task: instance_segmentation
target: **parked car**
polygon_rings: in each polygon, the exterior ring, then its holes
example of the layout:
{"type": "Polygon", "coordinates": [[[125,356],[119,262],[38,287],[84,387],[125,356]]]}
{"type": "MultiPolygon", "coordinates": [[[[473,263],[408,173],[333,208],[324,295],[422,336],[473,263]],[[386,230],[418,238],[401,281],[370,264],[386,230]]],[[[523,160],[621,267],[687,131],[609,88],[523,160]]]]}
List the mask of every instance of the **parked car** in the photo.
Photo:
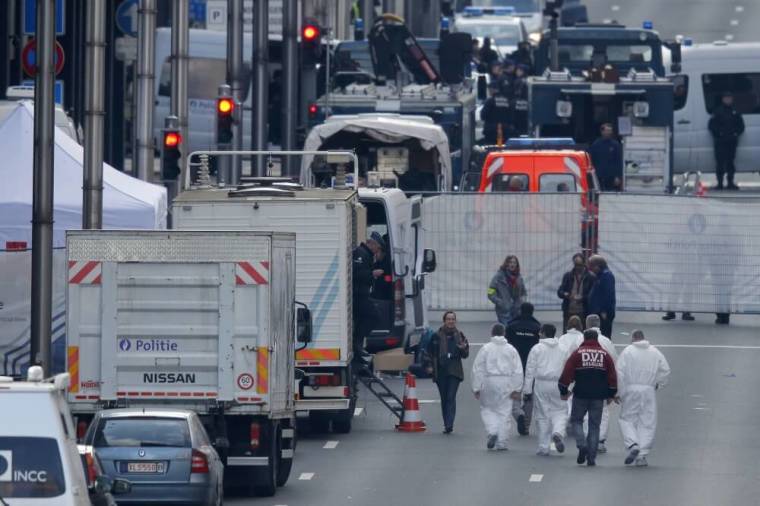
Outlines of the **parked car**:
{"type": "Polygon", "coordinates": [[[113,496],[128,493],[131,489],[131,483],[127,480],[118,479],[114,480],[107,476],[104,472],[100,462],[92,447],[84,445],[78,445],[78,449],[84,470],[88,488],[89,497],[93,506],[118,506],[113,496]]]}
{"type": "Polygon", "coordinates": [[[93,447],[107,475],[112,478],[128,479],[132,483],[131,491],[119,497],[119,504],[144,503],[154,504],[173,503],[208,505],[221,505],[223,498],[223,480],[224,466],[212,444],[197,414],[189,410],[149,409],[125,409],[103,410],[96,414],[85,436],[85,444],[93,447]]]}
{"type": "Polygon", "coordinates": [[[60,374],[44,380],[42,367],[33,366],[28,369],[27,381],[14,381],[11,377],[0,376],[0,496],[5,504],[16,506],[90,506],[84,472],[77,449],[74,427],[65,397],[70,380],[69,374],[60,374]]]}

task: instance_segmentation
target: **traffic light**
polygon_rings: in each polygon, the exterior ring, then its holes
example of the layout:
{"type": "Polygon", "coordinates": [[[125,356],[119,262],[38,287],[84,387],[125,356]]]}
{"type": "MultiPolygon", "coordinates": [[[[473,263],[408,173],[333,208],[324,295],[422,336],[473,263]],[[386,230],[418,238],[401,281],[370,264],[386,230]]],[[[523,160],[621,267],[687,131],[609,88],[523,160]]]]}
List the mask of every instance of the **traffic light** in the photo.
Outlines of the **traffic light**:
{"type": "Polygon", "coordinates": [[[304,65],[314,65],[320,61],[322,49],[321,44],[322,31],[317,21],[313,19],[305,19],[301,31],[301,39],[302,61],[304,65]]]}
{"type": "Polygon", "coordinates": [[[217,110],[217,144],[231,144],[233,137],[233,128],[235,112],[235,103],[232,97],[222,96],[217,99],[216,112],[217,110]]]}
{"type": "Polygon", "coordinates": [[[180,148],[182,143],[182,137],[179,131],[174,129],[165,129],[163,136],[162,154],[161,163],[162,179],[168,181],[175,181],[181,172],[180,164],[181,156],[180,148]]]}

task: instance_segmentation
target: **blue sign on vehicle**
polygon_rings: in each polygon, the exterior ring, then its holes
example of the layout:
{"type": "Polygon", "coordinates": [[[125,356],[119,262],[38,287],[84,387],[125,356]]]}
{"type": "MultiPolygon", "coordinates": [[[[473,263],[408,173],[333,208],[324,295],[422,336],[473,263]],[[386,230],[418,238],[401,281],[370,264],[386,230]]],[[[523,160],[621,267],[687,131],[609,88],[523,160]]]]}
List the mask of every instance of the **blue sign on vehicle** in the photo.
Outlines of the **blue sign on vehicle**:
{"type": "MultiPolygon", "coordinates": [[[[36,29],[36,0],[24,0],[23,19],[24,35],[35,35],[36,29]]],[[[65,0],[56,0],[55,5],[55,27],[56,35],[65,35],[65,0]]]]}
{"type": "Polygon", "coordinates": [[[126,35],[137,36],[138,28],[138,0],[124,0],[117,9],[115,19],[117,27],[126,35]]]}
{"type": "Polygon", "coordinates": [[[193,24],[205,25],[206,17],[206,0],[190,0],[189,8],[189,12],[190,22],[193,24]]]}
{"type": "MultiPolygon", "coordinates": [[[[63,106],[64,96],[64,80],[56,80],[54,86],[54,101],[55,103],[63,106]]],[[[20,83],[24,86],[28,86],[35,87],[35,80],[24,80],[20,83]]]]}

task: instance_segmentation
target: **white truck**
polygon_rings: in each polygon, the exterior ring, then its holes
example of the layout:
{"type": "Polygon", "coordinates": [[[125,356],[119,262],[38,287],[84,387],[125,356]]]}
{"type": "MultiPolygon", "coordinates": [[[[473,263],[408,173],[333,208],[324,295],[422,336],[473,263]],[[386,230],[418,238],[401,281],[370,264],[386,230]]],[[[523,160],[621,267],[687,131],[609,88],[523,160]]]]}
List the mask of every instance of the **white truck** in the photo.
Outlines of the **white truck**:
{"type": "Polygon", "coordinates": [[[72,379],[68,396],[80,433],[97,409],[120,407],[165,406],[196,410],[201,417],[226,466],[225,484],[244,487],[258,495],[271,495],[288,480],[295,449],[294,364],[295,342],[309,340],[310,318],[308,309],[295,306],[295,236],[288,233],[254,232],[100,231],[68,231],[67,236],[68,275],[67,298],[67,367],[72,379]]]}
{"type": "Polygon", "coordinates": [[[376,231],[387,237],[392,258],[393,299],[375,301],[380,315],[376,329],[365,339],[369,351],[399,347],[411,333],[423,330],[426,322],[421,292],[423,272],[435,267],[434,253],[422,250],[421,197],[408,198],[399,189],[303,189],[292,184],[252,180],[253,186],[233,188],[192,187],[178,196],[173,203],[173,222],[176,229],[276,230],[295,233],[298,252],[296,297],[311,308],[314,320],[312,341],[304,348],[296,352],[296,367],[304,373],[298,384],[296,405],[297,411],[308,411],[311,430],[318,432],[328,431],[331,422],[333,431],[343,433],[350,432],[356,401],[356,384],[352,367],[353,350],[352,291],[352,251],[369,233],[376,231]]]}

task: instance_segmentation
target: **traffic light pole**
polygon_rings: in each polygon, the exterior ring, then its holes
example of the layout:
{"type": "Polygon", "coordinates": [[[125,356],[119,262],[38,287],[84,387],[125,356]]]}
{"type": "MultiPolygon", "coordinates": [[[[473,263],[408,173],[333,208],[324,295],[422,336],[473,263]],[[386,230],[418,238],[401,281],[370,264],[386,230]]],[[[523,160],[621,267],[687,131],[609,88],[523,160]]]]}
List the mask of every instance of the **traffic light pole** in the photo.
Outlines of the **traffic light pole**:
{"type": "MultiPolygon", "coordinates": [[[[284,117],[282,135],[282,149],[288,151],[296,150],[296,133],[298,113],[298,83],[299,79],[298,72],[299,68],[297,39],[298,31],[298,0],[283,0],[283,44],[284,48],[283,55],[283,83],[284,87],[283,94],[283,101],[284,117]]],[[[288,157],[283,165],[285,169],[285,175],[295,176],[297,171],[292,157],[288,157]]]]}
{"type": "MultiPolygon", "coordinates": [[[[230,85],[232,94],[238,112],[242,107],[242,100],[245,90],[242,90],[243,51],[243,0],[228,0],[229,11],[228,18],[227,81],[230,85]]],[[[234,122],[233,131],[232,149],[236,151],[242,150],[243,123],[241,114],[237,112],[237,121],[234,122]]],[[[242,169],[242,157],[234,156],[232,160],[232,168],[229,181],[230,185],[238,185],[242,169]]]]}
{"type": "Polygon", "coordinates": [[[38,0],[36,13],[37,67],[34,104],[33,190],[31,300],[31,363],[41,365],[46,376],[50,373],[52,308],[53,248],[54,156],[54,84],[55,0],[38,0]]]}
{"type": "MultiPolygon", "coordinates": [[[[189,142],[188,131],[188,61],[189,39],[189,2],[185,0],[174,0],[172,8],[172,29],[171,90],[171,115],[177,118],[177,124],[183,144],[189,142]]],[[[182,147],[180,151],[181,156],[180,167],[186,167],[186,148],[182,147]]],[[[168,203],[171,204],[171,197],[168,203]]]]}
{"type": "Polygon", "coordinates": [[[86,38],[85,98],[86,102],[85,119],[83,203],[83,229],[102,229],[104,135],[105,63],[105,14],[106,4],[100,0],[88,0],[86,20],[87,25],[86,38]]]}
{"type": "MultiPolygon", "coordinates": [[[[255,41],[253,49],[253,60],[255,67],[255,83],[254,87],[255,97],[253,112],[252,149],[262,151],[267,149],[268,139],[268,88],[269,84],[268,63],[269,50],[268,43],[268,0],[257,0],[254,18],[254,27],[255,41]]],[[[265,160],[263,156],[258,156],[253,160],[255,167],[255,174],[259,177],[265,176],[265,160]]]]}

